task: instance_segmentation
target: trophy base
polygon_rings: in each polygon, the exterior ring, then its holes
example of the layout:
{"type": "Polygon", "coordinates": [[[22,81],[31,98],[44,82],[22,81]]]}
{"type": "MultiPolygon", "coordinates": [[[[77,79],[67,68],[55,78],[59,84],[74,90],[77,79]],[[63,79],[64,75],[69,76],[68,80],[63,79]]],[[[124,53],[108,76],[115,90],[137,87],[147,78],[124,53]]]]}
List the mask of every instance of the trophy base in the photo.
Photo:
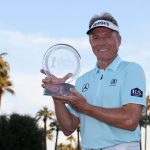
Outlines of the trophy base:
{"type": "Polygon", "coordinates": [[[58,92],[53,92],[52,90],[48,89],[44,89],[44,91],[43,95],[50,96],[68,96],[72,93],[70,93],[70,88],[74,88],[74,86],[70,84],[64,83],[65,84],[61,84],[58,92]]]}

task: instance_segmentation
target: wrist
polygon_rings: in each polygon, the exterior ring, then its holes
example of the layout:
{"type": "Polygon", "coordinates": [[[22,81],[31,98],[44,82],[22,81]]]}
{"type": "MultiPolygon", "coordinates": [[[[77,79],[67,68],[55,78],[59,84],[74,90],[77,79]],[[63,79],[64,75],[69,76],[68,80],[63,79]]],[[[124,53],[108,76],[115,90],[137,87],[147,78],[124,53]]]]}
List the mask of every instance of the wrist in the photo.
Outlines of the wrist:
{"type": "Polygon", "coordinates": [[[54,104],[58,105],[62,104],[61,105],[63,104],[64,106],[65,103],[59,99],[53,97],[54,104]]]}

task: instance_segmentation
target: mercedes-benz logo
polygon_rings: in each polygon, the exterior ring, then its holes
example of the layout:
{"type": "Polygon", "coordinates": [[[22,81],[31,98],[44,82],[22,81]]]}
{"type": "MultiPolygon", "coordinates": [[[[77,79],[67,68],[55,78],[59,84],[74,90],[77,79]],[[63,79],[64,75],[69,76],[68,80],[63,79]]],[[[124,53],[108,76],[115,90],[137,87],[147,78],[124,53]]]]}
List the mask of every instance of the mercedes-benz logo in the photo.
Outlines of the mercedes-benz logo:
{"type": "Polygon", "coordinates": [[[82,92],[83,92],[87,91],[89,87],[89,83],[87,83],[83,85],[82,88],[82,92]]]}

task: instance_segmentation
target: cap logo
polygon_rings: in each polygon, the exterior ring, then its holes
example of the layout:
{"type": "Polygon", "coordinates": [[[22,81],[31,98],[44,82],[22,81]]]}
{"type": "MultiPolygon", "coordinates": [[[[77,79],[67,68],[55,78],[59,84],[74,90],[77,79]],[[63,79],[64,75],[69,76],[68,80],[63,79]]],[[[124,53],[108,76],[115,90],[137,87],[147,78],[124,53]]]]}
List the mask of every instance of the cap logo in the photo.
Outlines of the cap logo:
{"type": "Polygon", "coordinates": [[[96,20],[92,25],[87,32],[88,35],[90,31],[97,27],[105,27],[116,31],[119,32],[119,27],[113,23],[109,21],[105,20],[96,20]]]}
{"type": "Polygon", "coordinates": [[[100,26],[100,25],[104,25],[109,26],[109,22],[99,21],[100,22],[95,22],[97,23],[93,24],[93,27],[100,26]]]}

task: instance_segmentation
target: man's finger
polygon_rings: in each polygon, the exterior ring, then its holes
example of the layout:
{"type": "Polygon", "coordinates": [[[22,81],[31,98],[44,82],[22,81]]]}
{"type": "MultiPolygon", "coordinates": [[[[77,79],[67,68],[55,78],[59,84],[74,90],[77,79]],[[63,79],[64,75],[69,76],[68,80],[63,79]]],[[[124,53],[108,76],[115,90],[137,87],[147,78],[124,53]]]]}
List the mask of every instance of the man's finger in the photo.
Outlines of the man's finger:
{"type": "Polygon", "coordinates": [[[45,73],[44,69],[41,69],[40,72],[44,74],[45,74],[45,73]]]}
{"type": "Polygon", "coordinates": [[[39,71],[47,76],[51,76],[50,72],[43,69],[42,69],[39,71]]]}

